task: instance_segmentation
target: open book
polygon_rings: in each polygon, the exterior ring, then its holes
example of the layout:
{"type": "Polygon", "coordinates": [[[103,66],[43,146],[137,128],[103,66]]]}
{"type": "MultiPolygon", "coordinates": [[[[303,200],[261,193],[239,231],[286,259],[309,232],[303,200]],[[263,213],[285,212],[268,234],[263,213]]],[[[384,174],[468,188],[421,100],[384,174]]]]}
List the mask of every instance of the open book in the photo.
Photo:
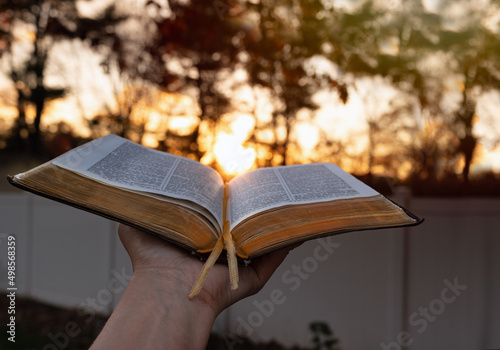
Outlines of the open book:
{"type": "Polygon", "coordinates": [[[29,191],[124,223],[162,237],[194,252],[202,254],[225,248],[242,259],[250,259],[282,247],[314,238],[349,231],[420,224],[420,219],[386,198],[331,163],[319,163],[258,169],[238,176],[226,184],[215,170],[196,161],[147,148],[114,135],[109,135],[79,147],[31,170],[8,178],[13,185],[29,191]]]}

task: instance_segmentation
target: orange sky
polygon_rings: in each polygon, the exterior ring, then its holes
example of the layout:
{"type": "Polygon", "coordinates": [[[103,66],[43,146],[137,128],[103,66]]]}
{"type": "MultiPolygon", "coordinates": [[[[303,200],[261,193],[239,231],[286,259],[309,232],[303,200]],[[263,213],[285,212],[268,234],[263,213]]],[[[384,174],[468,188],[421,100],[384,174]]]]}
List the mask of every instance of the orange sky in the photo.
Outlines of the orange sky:
{"type": "MultiPolygon", "coordinates": [[[[47,84],[54,87],[61,86],[68,87],[73,93],[64,98],[48,103],[41,126],[47,130],[61,121],[71,124],[78,134],[86,137],[90,134],[86,120],[104,109],[110,110],[117,108],[113,90],[126,91],[115,70],[109,75],[104,75],[99,65],[102,58],[83,43],[76,40],[66,40],[55,45],[47,70],[47,84]]],[[[321,107],[315,112],[301,111],[298,116],[294,136],[301,148],[302,154],[307,157],[313,151],[319,140],[319,136],[322,131],[334,139],[345,141],[347,145],[346,153],[359,154],[365,152],[368,145],[367,117],[382,114],[389,101],[400,98],[397,91],[381,77],[355,79],[343,77],[351,82],[349,101],[346,105],[339,102],[335,92],[318,91],[313,98],[321,107]]],[[[251,88],[244,84],[245,72],[237,71],[223,84],[237,106],[248,106],[230,115],[223,116],[214,139],[207,140],[207,152],[201,161],[208,164],[214,160],[228,173],[237,174],[255,167],[255,158],[263,156],[262,150],[243,145],[252,133],[256,122],[249,111],[257,110],[257,122],[270,118],[272,110],[271,101],[265,91],[251,88]]],[[[145,144],[152,147],[156,146],[158,130],[167,127],[182,134],[189,134],[199,121],[199,112],[193,99],[188,96],[160,93],[153,103],[148,100],[145,144]]],[[[495,112],[500,104],[500,92],[492,92],[479,97],[477,110],[478,116],[474,131],[481,144],[471,172],[489,169],[500,172],[500,146],[496,145],[500,138],[500,121],[495,112]]],[[[16,109],[12,106],[12,87],[8,83],[8,79],[0,74],[0,130],[8,130],[16,115],[16,109]]],[[[328,74],[334,79],[340,74],[336,66],[318,55],[305,63],[305,68],[328,74]]],[[[460,93],[460,80],[450,76],[443,83],[443,88],[448,90],[449,103],[453,105],[454,96],[460,93]]],[[[16,31],[19,41],[17,53],[22,56],[22,48],[33,39],[29,34],[29,28],[20,28],[16,31]]],[[[79,3],[80,9],[89,16],[103,4],[97,1],[79,3]]],[[[429,13],[446,5],[438,0],[423,0],[429,13]]],[[[348,7],[362,2],[337,1],[333,3],[340,7],[348,7]]],[[[418,113],[413,116],[422,129],[424,122],[418,113]]],[[[397,50],[397,43],[387,43],[388,50],[397,50]]],[[[391,0],[391,6],[402,6],[401,0],[391,0]]],[[[389,3],[382,1],[379,5],[383,7],[389,3]]],[[[28,119],[34,117],[29,112],[28,119]]]]}

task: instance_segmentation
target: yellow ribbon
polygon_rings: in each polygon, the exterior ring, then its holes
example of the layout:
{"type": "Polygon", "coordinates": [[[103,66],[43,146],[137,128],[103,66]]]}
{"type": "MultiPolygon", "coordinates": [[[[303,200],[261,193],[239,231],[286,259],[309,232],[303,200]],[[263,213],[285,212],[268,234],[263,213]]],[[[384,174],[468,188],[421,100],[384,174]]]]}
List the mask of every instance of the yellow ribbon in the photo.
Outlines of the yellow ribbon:
{"type": "Polygon", "coordinates": [[[224,187],[223,210],[223,228],[222,233],[219,238],[209,257],[205,263],[196,282],[191,291],[189,298],[190,300],[200,293],[208,273],[219,257],[224,247],[227,252],[231,290],[235,290],[238,289],[239,278],[238,277],[238,270],[235,246],[230,231],[230,223],[226,216],[227,212],[227,204],[229,196],[229,190],[226,183],[224,187]]]}

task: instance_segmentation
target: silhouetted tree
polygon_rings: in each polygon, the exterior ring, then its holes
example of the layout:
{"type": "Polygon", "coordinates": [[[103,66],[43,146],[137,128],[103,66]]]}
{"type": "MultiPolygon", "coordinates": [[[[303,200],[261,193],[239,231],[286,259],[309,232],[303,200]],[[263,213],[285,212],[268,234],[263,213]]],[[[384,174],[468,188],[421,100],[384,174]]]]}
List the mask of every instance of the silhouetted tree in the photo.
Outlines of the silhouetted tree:
{"type": "Polygon", "coordinates": [[[119,99],[125,85],[143,86],[142,92],[146,93],[149,88],[151,95],[158,95],[154,90],[191,95],[200,108],[200,121],[192,134],[179,135],[174,131],[167,128],[166,135],[160,139],[160,149],[200,159],[205,152],[198,147],[200,132],[203,123],[214,124],[229,106],[228,98],[215,87],[223,70],[231,70],[237,61],[236,57],[240,48],[232,40],[243,30],[231,24],[233,13],[237,8],[237,3],[207,0],[194,2],[170,1],[168,10],[154,1],[148,1],[145,8],[126,14],[117,10],[117,3],[111,3],[100,16],[80,22],[81,38],[91,38],[91,45],[104,53],[103,68],[105,72],[111,74],[114,68],[119,72],[121,88],[116,88],[117,100],[122,101],[122,107],[115,113],[110,108],[107,114],[94,118],[93,123],[100,124],[105,120],[114,121],[119,134],[126,136],[129,130],[134,127],[129,119],[132,110],[139,100],[134,98],[126,99],[119,99]],[[141,34],[136,38],[132,35],[124,35],[116,24],[133,20],[143,28],[141,34]]]}
{"type": "Polygon", "coordinates": [[[19,147],[28,148],[33,152],[39,153],[41,149],[41,132],[40,128],[43,111],[47,100],[60,97],[65,93],[64,89],[48,87],[45,81],[45,70],[49,51],[55,42],[63,38],[68,26],[71,27],[74,23],[76,16],[76,10],[74,1],[17,0],[13,1],[7,0],[2,3],[0,14],[3,19],[2,41],[7,50],[1,52],[2,58],[8,62],[8,74],[17,89],[17,101],[18,115],[12,135],[13,140],[19,147]],[[23,49],[18,46],[18,50],[14,52],[15,45],[18,44],[14,33],[15,29],[26,32],[26,37],[32,39],[27,43],[32,47],[23,49]],[[27,110],[34,105],[35,114],[32,124],[28,123],[26,116],[27,110]],[[21,140],[28,139],[28,145],[21,140]],[[23,57],[26,53],[28,57],[23,57]]]}
{"type": "Polygon", "coordinates": [[[102,59],[100,65],[103,71],[109,78],[109,84],[113,92],[114,100],[111,105],[105,105],[103,112],[89,120],[91,130],[99,130],[96,136],[111,132],[127,138],[131,138],[140,143],[145,132],[145,124],[148,120],[147,116],[143,116],[141,123],[131,121],[132,114],[145,113],[138,109],[146,103],[152,104],[154,99],[158,97],[157,87],[162,83],[162,78],[165,72],[165,67],[151,57],[154,38],[157,34],[152,26],[153,22],[148,16],[145,8],[140,8],[126,12],[122,9],[118,9],[119,2],[111,2],[98,14],[93,17],[79,17],[76,26],[74,36],[87,43],[101,55],[102,59]]]}
{"type": "Polygon", "coordinates": [[[427,177],[434,178],[440,172],[439,167],[446,169],[442,164],[450,164],[453,157],[460,154],[464,161],[462,172],[464,181],[467,180],[477,141],[472,131],[475,112],[477,94],[489,89],[500,87],[499,75],[500,41],[498,34],[483,25],[483,16],[489,9],[482,7],[471,8],[466,17],[456,19],[450,26],[450,20],[446,18],[448,12],[444,10],[438,14],[425,9],[421,1],[414,0],[405,2],[403,6],[397,7],[397,3],[392,3],[393,8],[379,9],[371,0],[366,2],[356,11],[340,14],[338,30],[333,30],[329,33],[336,50],[332,50],[331,59],[336,62],[346,71],[354,73],[359,76],[372,75],[381,75],[389,78],[395,86],[409,94],[417,96],[419,104],[419,115],[427,121],[420,131],[415,130],[414,137],[419,138],[409,150],[409,155],[413,154],[417,162],[414,166],[415,171],[419,171],[427,177]],[[453,109],[445,108],[443,101],[445,94],[444,79],[454,79],[461,84],[461,100],[453,109]],[[421,69],[423,61],[437,55],[442,57],[433,57],[437,61],[441,60],[442,69],[421,69]],[[446,137],[442,143],[436,137],[446,137]],[[448,139],[451,135],[455,135],[455,140],[448,139]],[[438,126],[443,131],[435,131],[438,126]]]}
{"type": "Polygon", "coordinates": [[[286,164],[292,130],[298,112],[302,109],[314,110],[318,107],[312,100],[313,94],[323,88],[331,88],[336,90],[343,101],[347,101],[347,90],[346,86],[333,79],[329,75],[306,71],[304,65],[308,59],[318,56],[324,57],[326,49],[329,28],[334,22],[334,12],[330,9],[326,9],[322,1],[316,0],[293,0],[271,1],[262,0],[254,4],[248,4],[248,14],[257,24],[256,33],[252,39],[244,42],[244,49],[248,57],[246,61],[246,68],[249,74],[249,84],[267,89],[271,91],[274,107],[270,124],[263,127],[271,129],[274,133],[274,137],[270,147],[271,156],[267,165],[277,154],[281,159],[281,164],[286,164]],[[282,139],[278,132],[281,126],[285,127],[282,139]]]}
{"type": "Polygon", "coordinates": [[[166,70],[162,84],[168,92],[180,92],[195,91],[196,98],[200,111],[200,122],[191,135],[178,137],[168,131],[167,140],[174,138],[181,142],[181,151],[199,160],[205,152],[199,148],[200,127],[206,125],[213,130],[213,126],[222,114],[229,111],[230,103],[227,97],[216,87],[220,74],[225,70],[233,71],[238,61],[237,56],[241,49],[236,39],[244,34],[244,30],[234,24],[240,14],[239,4],[233,1],[211,0],[202,0],[194,2],[183,2],[171,1],[169,5],[173,15],[169,17],[158,20],[157,24],[159,33],[153,46],[155,50],[152,56],[168,67],[170,62],[177,66],[166,70]]]}

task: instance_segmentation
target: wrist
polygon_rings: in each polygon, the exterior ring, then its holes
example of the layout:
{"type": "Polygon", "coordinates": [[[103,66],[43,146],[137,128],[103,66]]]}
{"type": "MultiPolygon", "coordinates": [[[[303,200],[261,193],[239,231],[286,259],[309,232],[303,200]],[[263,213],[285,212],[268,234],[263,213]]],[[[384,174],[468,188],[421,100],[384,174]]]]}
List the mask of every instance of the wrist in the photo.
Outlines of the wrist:
{"type": "MultiPolygon", "coordinates": [[[[186,269],[175,267],[170,268],[164,267],[139,266],[141,267],[134,267],[133,280],[140,280],[143,285],[147,285],[158,291],[159,295],[174,297],[184,304],[188,302],[187,306],[195,307],[198,311],[207,314],[211,314],[214,320],[219,314],[223,310],[232,303],[229,299],[232,295],[227,293],[228,285],[229,281],[223,281],[216,283],[214,288],[205,286],[199,295],[190,300],[188,298],[199,274],[199,270],[195,266],[194,271],[190,271],[189,268],[186,269]]],[[[227,278],[227,271],[222,274],[227,278]]]]}
{"type": "Polygon", "coordinates": [[[218,310],[201,298],[187,299],[192,286],[191,281],[181,278],[180,274],[148,269],[135,271],[130,282],[128,288],[133,295],[142,300],[142,306],[147,314],[157,314],[151,318],[166,329],[171,329],[171,325],[176,324],[175,330],[168,335],[170,344],[180,348],[204,348],[210,334],[213,323],[218,314],[218,310]],[[183,343],[185,347],[178,346],[183,343]]]}
{"type": "Polygon", "coordinates": [[[113,348],[126,349],[205,349],[216,314],[211,308],[199,301],[189,301],[185,285],[161,272],[150,271],[135,271],[119,303],[99,336],[96,340],[91,349],[96,350],[113,348]]]}

